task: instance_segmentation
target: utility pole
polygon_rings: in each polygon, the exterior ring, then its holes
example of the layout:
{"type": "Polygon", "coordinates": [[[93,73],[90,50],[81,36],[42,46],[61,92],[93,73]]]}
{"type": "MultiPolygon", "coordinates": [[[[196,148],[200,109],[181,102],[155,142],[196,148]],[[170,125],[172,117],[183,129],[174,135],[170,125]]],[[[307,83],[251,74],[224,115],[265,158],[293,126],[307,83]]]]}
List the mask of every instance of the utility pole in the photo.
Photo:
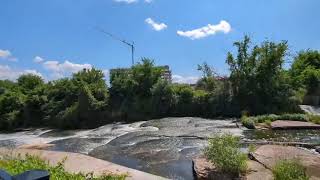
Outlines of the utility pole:
{"type": "Polygon", "coordinates": [[[135,49],[134,42],[130,43],[128,41],[121,39],[116,36],[115,36],[112,34],[98,27],[96,27],[96,31],[97,30],[102,33],[107,35],[114,39],[123,43],[126,45],[128,45],[131,49],[131,55],[132,67],[134,64],[134,53],[135,49]]]}

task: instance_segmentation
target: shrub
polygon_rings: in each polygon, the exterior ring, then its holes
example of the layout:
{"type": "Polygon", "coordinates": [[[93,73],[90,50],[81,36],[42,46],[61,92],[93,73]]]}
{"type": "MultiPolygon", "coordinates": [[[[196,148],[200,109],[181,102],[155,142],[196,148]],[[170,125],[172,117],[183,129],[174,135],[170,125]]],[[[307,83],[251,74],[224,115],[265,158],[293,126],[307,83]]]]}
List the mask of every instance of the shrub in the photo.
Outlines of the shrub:
{"type": "Polygon", "coordinates": [[[282,120],[301,121],[309,121],[320,124],[320,116],[313,115],[299,114],[284,114],[280,115],[270,114],[269,115],[265,115],[253,116],[250,117],[244,116],[241,118],[242,124],[246,127],[250,129],[254,129],[254,127],[253,127],[255,123],[265,123],[268,125],[272,124],[270,123],[277,120],[282,120]]]}
{"type": "Polygon", "coordinates": [[[249,129],[255,129],[255,123],[253,119],[254,118],[246,117],[248,116],[243,116],[242,115],[241,120],[242,125],[249,129]]]}
{"type": "Polygon", "coordinates": [[[21,155],[16,158],[11,158],[11,157],[4,159],[0,160],[0,169],[4,169],[5,170],[12,175],[16,175],[24,172],[30,170],[45,170],[49,171],[51,180],[71,179],[74,180],[84,180],[88,179],[93,180],[124,180],[126,177],[126,175],[104,175],[99,177],[95,177],[94,178],[93,173],[84,174],[80,173],[74,174],[66,172],[64,168],[63,161],[59,162],[57,166],[51,166],[46,162],[38,157],[29,155],[27,154],[25,158],[21,158],[21,155]]]}
{"type": "Polygon", "coordinates": [[[277,163],[273,169],[273,173],[275,180],[308,180],[309,178],[306,174],[306,170],[301,164],[298,160],[282,160],[278,162],[277,163]]]}
{"type": "Polygon", "coordinates": [[[246,163],[247,157],[245,154],[240,151],[240,142],[239,144],[240,138],[229,134],[225,134],[223,135],[216,135],[209,140],[209,145],[205,150],[205,154],[208,159],[221,171],[223,172],[227,172],[228,174],[237,175],[246,171],[247,165],[246,163]]]}
{"type": "Polygon", "coordinates": [[[308,116],[308,120],[311,122],[318,124],[320,124],[320,116],[318,115],[313,115],[309,114],[308,116]]]}
{"type": "Polygon", "coordinates": [[[283,115],[279,115],[278,120],[284,120],[299,121],[306,121],[308,120],[306,115],[304,114],[281,114],[283,115]]]}

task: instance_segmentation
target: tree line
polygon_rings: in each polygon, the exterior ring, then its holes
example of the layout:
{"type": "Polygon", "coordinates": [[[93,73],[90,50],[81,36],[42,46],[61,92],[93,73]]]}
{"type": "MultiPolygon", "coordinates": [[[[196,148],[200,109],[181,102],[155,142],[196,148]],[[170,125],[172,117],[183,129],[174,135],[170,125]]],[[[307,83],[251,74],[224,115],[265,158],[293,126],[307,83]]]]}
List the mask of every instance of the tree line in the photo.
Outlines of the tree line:
{"type": "Polygon", "coordinates": [[[193,116],[210,118],[217,117],[238,117],[244,112],[254,115],[270,113],[280,114],[300,111],[298,106],[305,95],[319,95],[320,73],[320,52],[315,50],[300,51],[294,58],[290,68],[285,68],[285,63],[288,58],[288,45],[286,41],[278,42],[265,41],[257,45],[253,45],[249,37],[245,36],[243,40],[234,43],[236,52],[227,54],[226,62],[229,66],[230,75],[226,77],[219,77],[211,67],[206,62],[198,66],[198,70],[202,72],[202,76],[194,86],[170,83],[161,77],[163,69],[156,66],[152,60],[144,58],[128,71],[116,72],[110,75],[110,87],[105,83],[103,71],[94,68],[81,70],[70,77],[47,82],[40,77],[32,74],[21,75],[16,81],[0,80],[0,130],[11,130],[19,128],[36,127],[50,127],[66,129],[85,128],[93,128],[108,123],[118,121],[127,122],[172,116],[193,116]]]}

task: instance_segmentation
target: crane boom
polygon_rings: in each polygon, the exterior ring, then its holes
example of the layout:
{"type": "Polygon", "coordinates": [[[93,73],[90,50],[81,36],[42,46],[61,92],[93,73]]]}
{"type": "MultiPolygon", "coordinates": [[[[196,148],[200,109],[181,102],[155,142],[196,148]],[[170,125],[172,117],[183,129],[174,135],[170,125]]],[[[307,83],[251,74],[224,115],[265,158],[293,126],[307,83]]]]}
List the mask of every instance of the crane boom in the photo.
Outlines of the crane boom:
{"type": "Polygon", "coordinates": [[[98,31],[107,35],[114,39],[123,43],[129,46],[130,46],[131,50],[132,63],[132,67],[134,64],[134,52],[135,48],[134,46],[134,42],[130,43],[125,40],[122,39],[102,29],[103,28],[96,27],[96,31],[97,29],[98,31]]]}

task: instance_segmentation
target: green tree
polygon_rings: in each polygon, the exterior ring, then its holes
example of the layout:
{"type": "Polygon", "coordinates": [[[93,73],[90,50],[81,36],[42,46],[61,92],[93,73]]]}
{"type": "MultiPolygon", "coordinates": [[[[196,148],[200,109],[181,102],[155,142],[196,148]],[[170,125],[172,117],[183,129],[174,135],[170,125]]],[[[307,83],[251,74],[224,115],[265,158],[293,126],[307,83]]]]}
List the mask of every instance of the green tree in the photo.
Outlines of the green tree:
{"type": "Polygon", "coordinates": [[[286,56],[288,46],[286,41],[278,43],[267,41],[263,42],[260,46],[256,45],[251,50],[250,45],[250,38],[246,35],[243,41],[235,42],[234,44],[237,48],[237,55],[234,57],[229,51],[227,58],[227,63],[231,72],[230,79],[234,95],[242,110],[247,110],[254,114],[269,113],[276,113],[290,111],[296,108],[295,104],[289,100],[291,96],[294,96],[289,83],[290,80],[283,68],[284,59],[286,56]]]}
{"type": "Polygon", "coordinates": [[[19,76],[19,78],[17,80],[19,86],[25,94],[33,90],[39,86],[43,85],[44,83],[43,79],[39,76],[32,74],[26,74],[19,76]]]}
{"type": "Polygon", "coordinates": [[[201,65],[198,65],[198,71],[200,71],[202,72],[202,76],[201,79],[198,80],[196,86],[199,89],[204,89],[202,90],[212,91],[216,88],[217,84],[217,79],[216,81],[215,74],[216,74],[212,68],[205,62],[201,65]]]}
{"type": "Polygon", "coordinates": [[[295,89],[304,88],[306,89],[308,94],[315,94],[320,93],[319,87],[320,83],[320,52],[315,50],[308,50],[304,51],[301,51],[294,59],[294,61],[289,72],[290,75],[292,79],[292,84],[295,89]]]}

